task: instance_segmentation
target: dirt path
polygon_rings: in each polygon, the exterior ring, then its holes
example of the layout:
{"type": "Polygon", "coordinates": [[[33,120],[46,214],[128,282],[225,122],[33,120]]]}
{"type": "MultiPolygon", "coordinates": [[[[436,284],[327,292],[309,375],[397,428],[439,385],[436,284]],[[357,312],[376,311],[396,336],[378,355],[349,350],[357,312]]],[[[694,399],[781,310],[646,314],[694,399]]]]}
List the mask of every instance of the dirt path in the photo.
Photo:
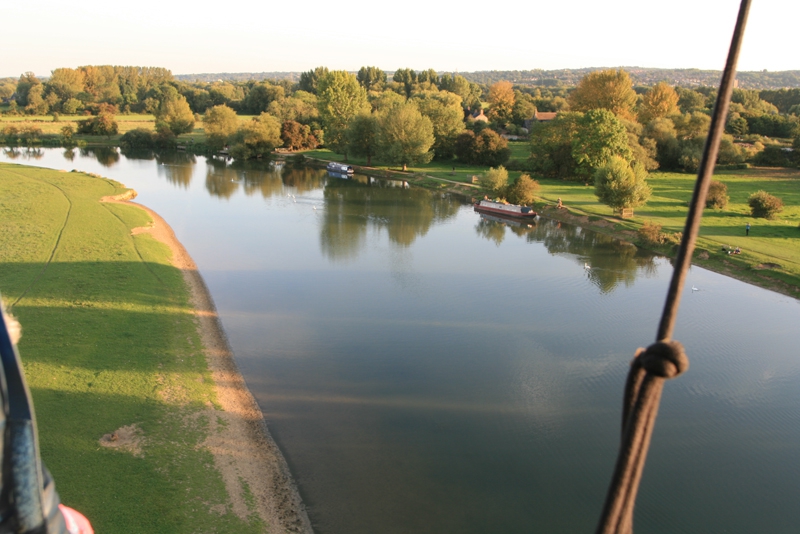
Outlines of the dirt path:
{"type": "Polygon", "coordinates": [[[205,445],[214,456],[216,467],[224,480],[234,513],[245,520],[252,512],[248,508],[242,482],[246,483],[255,498],[256,511],[270,533],[309,533],[313,532],[303,504],[283,456],[269,433],[261,412],[238,370],[209,292],[195,264],[170,227],[158,214],[143,206],[129,201],[136,193],[131,190],[117,197],[104,197],[101,201],[131,204],[145,210],[153,220],[153,226],[135,229],[134,233],[149,233],[156,239],[166,244],[171,249],[173,265],[181,270],[191,294],[191,303],[194,309],[208,364],[216,387],[217,399],[223,411],[209,409],[209,433],[205,445]]]}

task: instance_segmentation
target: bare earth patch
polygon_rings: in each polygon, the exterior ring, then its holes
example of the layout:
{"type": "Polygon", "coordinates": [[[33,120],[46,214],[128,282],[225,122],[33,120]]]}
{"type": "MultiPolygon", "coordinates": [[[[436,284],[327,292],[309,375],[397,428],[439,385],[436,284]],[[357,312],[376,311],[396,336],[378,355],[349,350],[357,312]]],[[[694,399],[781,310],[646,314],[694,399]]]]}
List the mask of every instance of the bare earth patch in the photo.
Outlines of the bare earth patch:
{"type": "Polygon", "coordinates": [[[134,229],[133,233],[150,233],[153,237],[170,247],[173,265],[181,270],[190,292],[193,307],[221,410],[209,409],[209,432],[204,445],[213,455],[216,468],[221,474],[235,514],[245,520],[252,513],[246,501],[243,488],[245,484],[255,498],[255,511],[264,523],[268,532],[309,533],[313,531],[304,506],[284,458],[271,436],[261,411],[238,370],[209,292],[195,264],[170,227],[159,215],[146,207],[127,202],[137,194],[131,191],[116,197],[104,197],[101,201],[127,203],[144,209],[153,219],[152,226],[134,229]]]}
{"type": "Polygon", "coordinates": [[[141,446],[143,439],[141,431],[136,424],[131,424],[120,428],[113,432],[102,436],[99,441],[100,445],[104,447],[116,449],[130,453],[137,458],[143,455],[141,446]]]}
{"type": "Polygon", "coordinates": [[[773,263],[762,263],[753,267],[755,269],[761,270],[772,269],[778,269],[781,267],[779,264],[773,263]]]}

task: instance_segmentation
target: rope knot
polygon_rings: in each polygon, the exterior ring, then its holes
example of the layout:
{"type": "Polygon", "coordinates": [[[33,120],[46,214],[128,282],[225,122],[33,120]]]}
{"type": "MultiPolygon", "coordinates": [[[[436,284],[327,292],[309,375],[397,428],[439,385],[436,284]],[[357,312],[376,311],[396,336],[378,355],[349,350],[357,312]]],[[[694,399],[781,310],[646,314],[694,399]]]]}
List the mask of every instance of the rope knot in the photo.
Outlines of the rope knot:
{"type": "Polygon", "coordinates": [[[637,358],[638,364],[648,372],[653,375],[668,379],[674,378],[686,371],[689,366],[689,361],[687,356],[681,343],[676,341],[664,342],[660,341],[651,345],[645,350],[640,352],[637,358]]]}

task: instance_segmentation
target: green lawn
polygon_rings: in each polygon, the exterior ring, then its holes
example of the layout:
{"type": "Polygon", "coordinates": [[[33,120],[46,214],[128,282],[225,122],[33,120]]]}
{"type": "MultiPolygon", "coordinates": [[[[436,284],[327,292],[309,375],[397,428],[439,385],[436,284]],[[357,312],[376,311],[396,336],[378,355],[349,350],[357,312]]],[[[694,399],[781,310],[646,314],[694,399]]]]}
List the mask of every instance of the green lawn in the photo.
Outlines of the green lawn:
{"type": "Polygon", "coordinates": [[[100,197],[120,193],[122,186],[105,178],[0,163],[0,290],[24,329],[19,348],[35,403],[42,457],[54,476],[63,502],[87,514],[97,532],[193,533],[198,532],[261,532],[261,523],[241,521],[232,513],[221,477],[214,468],[211,454],[201,446],[208,428],[207,408],[215,403],[213,387],[188,301],[188,292],[179,270],[171,266],[169,249],[146,234],[131,236],[131,228],[148,224],[150,216],[134,206],[99,203],[100,197]],[[102,447],[98,441],[103,435],[132,424],[141,430],[141,455],[102,447]]]}
{"type": "MultiPolygon", "coordinates": [[[[756,168],[737,171],[723,171],[715,175],[715,179],[727,185],[730,202],[724,210],[705,209],[698,244],[698,251],[695,255],[696,263],[719,271],[726,272],[760,285],[775,287],[772,280],[800,289],[800,169],[783,169],[756,168]],[[758,219],[751,216],[747,200],[750,194],[762,189],[781,198],[785,207],[775,220],[758,219]],[[722,245],[742,248],[742,255],[730,256],[722,252],[722,245]],[[764,270],[757,267],[770,263],[777,264],[779,268],[764,270]],[[745,236],[745,225],[749,222],[752,227],[749,238],[745,236]],[[708,260],[698,257],[703,250],[709,254],[708,260]]],[[[596,200],[593,187],[577,183],[540,179],[542,198],[553,203],[559,196],[568,208],[593,216],[600,216],[616,222],[616,231],[636,230],[646,221],[662,225],[662,232],[682,232],[697,175],[689,174],[655,172],[648,178],[654,194],[646,205],[636,209],[634,219],[624,221],[614,217],[611,209],[596,200]]]]}

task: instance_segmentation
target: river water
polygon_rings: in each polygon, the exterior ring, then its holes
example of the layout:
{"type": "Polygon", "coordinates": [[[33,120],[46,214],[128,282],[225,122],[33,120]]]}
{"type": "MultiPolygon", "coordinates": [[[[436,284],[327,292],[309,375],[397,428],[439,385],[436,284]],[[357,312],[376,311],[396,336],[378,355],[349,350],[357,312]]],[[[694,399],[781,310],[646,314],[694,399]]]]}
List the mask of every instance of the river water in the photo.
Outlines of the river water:
{"type": "MultiPolygon", "coordinates": [[[[359,176],[351,180],[329,177],[321,170],[259,164],[238,166],[180,153],[123,156],[114,151],[49,150],[0,152],[0,160],[67,170],[74,168],[107,176],[139,191],[139,201],[163,215],[196,261],[216,303],[239,366],[295,476],[315,529],[321,533],[470,533],[591,532],[595,527],[616,455],[623,384],[635,348],[652,343],[672,268],[668,260],[580,228],[545,220],[521,226],[481,218],[464,199],[359,176]]],[[[636,509],[636,530],[649,533],[796,532],[800,521],[800,391],[798,301],[693,266],[674,335],[686,346],[692,366],[683,377],[667,382],[636,509]]]]}

